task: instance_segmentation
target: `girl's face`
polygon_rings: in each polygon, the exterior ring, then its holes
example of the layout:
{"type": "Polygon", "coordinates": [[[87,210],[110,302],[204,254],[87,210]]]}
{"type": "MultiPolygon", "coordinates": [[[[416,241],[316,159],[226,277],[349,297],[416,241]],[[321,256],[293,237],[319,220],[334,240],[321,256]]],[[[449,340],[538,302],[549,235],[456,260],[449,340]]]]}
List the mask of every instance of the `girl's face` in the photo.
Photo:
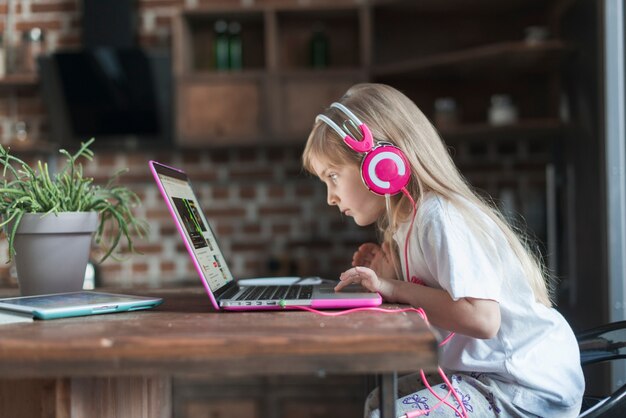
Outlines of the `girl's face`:
{"type": "Polygon", "coordinates": [[[356,224],[360,226],[367,226],[377,221],[379,217],[383,215],[385,211],[385,197],[376,195],[368,190],[361,180],[360,171],[359,167],[348,164],[337,166],[314,157],[310,162],[315,173],[327,186],[327,203],[332,206],[337,206],[342,214],[353,217],[356,224]]]}

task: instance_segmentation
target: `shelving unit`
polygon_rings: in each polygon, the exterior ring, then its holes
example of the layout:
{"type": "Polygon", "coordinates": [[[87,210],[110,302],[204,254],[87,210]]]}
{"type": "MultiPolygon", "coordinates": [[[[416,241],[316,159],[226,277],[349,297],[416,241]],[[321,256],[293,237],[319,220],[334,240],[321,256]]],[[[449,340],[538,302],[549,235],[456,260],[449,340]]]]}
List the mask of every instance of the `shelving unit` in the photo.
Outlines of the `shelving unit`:
{"type": "Polygon", "coordinates": [[[554,126],[559,126],[558,115],[560,102],[559,73],[561,65],[574,52],[574,47],[556,37],[555,17],[568,7],[569,0],[556,0],[547,3],[539,0],[517,0],[506,2],[494,0],[479,0],[469,5],[462,0],[441,1],[373,0],[369,2],[345,2],[298,6],[295,2],[268,2],[245,8],[205,7],[182,11],[174,22],[174,51],[178,144],[187,147],[265,143],[303,142],[316,114],[353,84],[364,81],[382,82],[398,87],[407,93],[429,117],[433,118],[433,103],[439,97],[452,97],[457,100],[461,114],[461,124],[443,135],[472,136],[478,125],[482,135],[497,136],[503,132],[485,125],[490,96],[503,93],[511,96],[520,113],[519,123],[506,130],[507,135],[525,136],[537,120],[548,120],[554,126]],[[243,69],[236,71],[216,71],[213,57],[214,25],[217,20],[240,21],[243,47],[243,69]],[[329,63],[327,68],[317,69],[310,66],[310,41],[315,27],[322,27],[328,41],[329,63]],[[545,26],[550,32],[548,39],[531,42],[524,40],[525,29],[535,25],[545,26]]]}
{"type": "Polygon", "coordinates": [[[277,5],[257,6],[243,9],[207,8],[182,11],[174,23],[174,72],[176,87],[176,135],[178,144],[184,147],[303,142],[313,122],[315,115],[354,84],[368,79],[370,49],[369,10],[364,4],[343,4],[338,5],[326,4],[318,6],[277,5]],[[243,68],[239,70],[217,70],[214,59],[214,25],[217,20],[238,21],[242,25],[243,68]],[[321,28],[328,41],[328,64],[323,68],[314,68],[310,61],[310,41],[316,28],[321,28]]]}

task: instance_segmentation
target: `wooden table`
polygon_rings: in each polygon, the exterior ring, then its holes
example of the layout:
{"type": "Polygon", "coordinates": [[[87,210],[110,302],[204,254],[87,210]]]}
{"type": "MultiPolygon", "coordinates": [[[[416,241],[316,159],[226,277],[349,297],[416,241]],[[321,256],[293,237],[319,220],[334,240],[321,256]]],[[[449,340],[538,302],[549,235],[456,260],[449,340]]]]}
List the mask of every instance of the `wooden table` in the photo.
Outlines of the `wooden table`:
{"type": "Polygon", "coordinates": [[[152,291],[123,290],[118,293],[141,294],[164,297],[164,303],[154,310],[5,325],[0,326],[0,417],[52,417],[59,418],[130,417],[163,418],[172,416],[171,378],[185,377],[317,374],[377,374],[382,376],[385,416],[395,416],[395,377],[397,372],[436,371],[437,349],[435,337],[416,313],[389,314],[370,312],[360,312],[337,317],[327,317],[300,311],[230,313],[213,311],[202,288],[152,291]]]}

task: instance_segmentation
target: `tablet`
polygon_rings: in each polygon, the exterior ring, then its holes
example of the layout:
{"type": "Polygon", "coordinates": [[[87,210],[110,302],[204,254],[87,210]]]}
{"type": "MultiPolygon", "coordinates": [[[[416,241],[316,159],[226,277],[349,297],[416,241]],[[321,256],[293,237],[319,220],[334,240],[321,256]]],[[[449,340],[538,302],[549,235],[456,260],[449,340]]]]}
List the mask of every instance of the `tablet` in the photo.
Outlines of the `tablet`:
{"type": "Polygon", "coordinates": [[[163,300],[159,298],[107,293],[88,291],[74,292],[0,299],[0,310],[27,313],[38,319],[54,319],[89,315],[131,311],[149,309],[159,305],[163,300]]]}

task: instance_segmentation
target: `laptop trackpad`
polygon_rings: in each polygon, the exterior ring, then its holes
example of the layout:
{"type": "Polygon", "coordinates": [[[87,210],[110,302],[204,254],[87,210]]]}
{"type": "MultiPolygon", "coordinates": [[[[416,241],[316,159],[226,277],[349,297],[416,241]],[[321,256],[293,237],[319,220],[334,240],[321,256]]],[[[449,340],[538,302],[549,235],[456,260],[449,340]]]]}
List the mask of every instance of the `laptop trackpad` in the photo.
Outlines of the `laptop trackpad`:
{"type": "Polygon", "coordinates": [[[362,286],[357,284],[352,284],[342,289],[338,292],[334,290],[335,284],[328,285],[317,286],[313,296],[326,298],[333,297],[343,297],[357,295],[361,296],[364,294],[371,294],[374,292],[371,292],[362,286]]]}

